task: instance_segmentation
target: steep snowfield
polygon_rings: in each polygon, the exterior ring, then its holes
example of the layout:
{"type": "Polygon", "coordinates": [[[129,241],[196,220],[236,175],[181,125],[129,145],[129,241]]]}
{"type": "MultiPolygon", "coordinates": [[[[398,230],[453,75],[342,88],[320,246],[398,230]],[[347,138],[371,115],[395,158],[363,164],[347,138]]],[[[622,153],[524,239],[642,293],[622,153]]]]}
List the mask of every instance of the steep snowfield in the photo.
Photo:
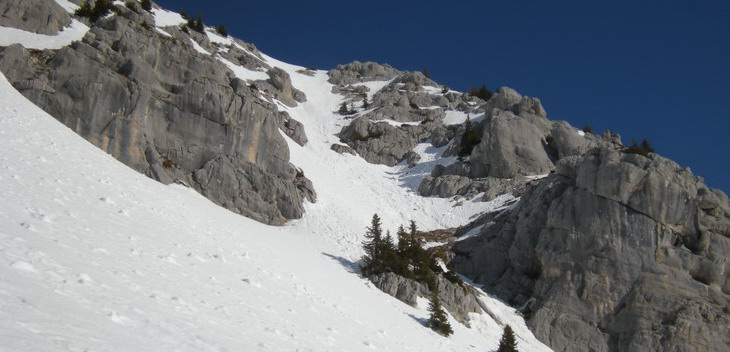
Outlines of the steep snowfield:
{"type": "Polygon", "coordinates": [[[549,351],[535,339],[513,309],[484,295],[482,301],[491,314],[473,315],[470,329],[451,319],[455,334],[447,339],[422,326],[428,314],[424,304],[415,309],[379,291],[355,272],[364,230],[374,212],[380,214],[389,230],[414,218],[423,229],[451,227],[467,223],[470,217],[486,209],[486,203],[465,200],[461,206],[451,200],[418,197],[414,189],[434,164],[450,162],[440,157],[441,150],[421,144],[422,163],[413,169],[368,164],[359,157],[338,154],[328,149],[345,121],[334,112],[343,98],[332,94],[325,72],[320,71],[311,77],[295,72],[302,69],[265,56],[269,64],[283,68],[291,75],[294,86],[307,94],[307,102],[287,111],[304,124],[309,141],[303,148],[289,140],[292,162],[303,169],[318,191],[318,203],[307,205],[306,216],[283,227],[269,227],[219,208],[195,192],[180,185],[165,186],[136,173],[88,143],[26,100],[0,75],[0,205],[0,351],[484,351],[496,348],[504,324],[511,324],[517,333],[520,351],[549,351]]]}

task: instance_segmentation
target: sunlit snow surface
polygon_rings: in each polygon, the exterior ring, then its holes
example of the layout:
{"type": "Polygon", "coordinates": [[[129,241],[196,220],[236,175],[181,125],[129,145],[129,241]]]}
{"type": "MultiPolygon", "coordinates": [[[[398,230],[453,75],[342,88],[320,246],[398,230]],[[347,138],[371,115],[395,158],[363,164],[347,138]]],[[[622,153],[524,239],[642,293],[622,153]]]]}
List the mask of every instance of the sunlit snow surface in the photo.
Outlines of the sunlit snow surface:
{"type": "Polygon", "coordinates": [[[18,43],[29,49],[59,49],[70,44],[72,42],[81,39],[88,32],[89,27],[82,23],[74,19],[70,25],[54,35],[46,35],[29,32],[14,28],[0,26],[0,46],[7,46],[18,43]]]}
{"type": "MultiPolygon", "coordinates": [[[[420,197],[414,189],[435,164],[454,161],[440,156],[444,149],[421,144],[416,149],[423,159],[417,167],[371,165],[357,156],[337,154],[329,149],[340,129],[349,121],[334,113],[343,99],[333,94],[325,72],[319,71],[312,77],[295,72],[301,68],[263,56],[269,65],[281,67],[291,75],[293,86],[305,92],[308,101],[288,110],[291,116],[304,124],[309,141],[303,148],[287,138],[293,162],[313,181],[319,201],[307,205],[305,217],[280,228],[263,225],[216,206],[195,192],[180,185],[165,186],[131,170],[87,142],[27,101],[0,75],[0,202],[0,351],[16,351],[447,351],[488,350],[496,348],[503,324],[510,323],[516,332],[521,351],[549,351],[533,337],[514,310],[486,296],[481,299],[491,314],[473,315],[471,329],[451,320],[456,334],[447,339],[422,326],[428,314],[423,302],[415,309],[379,291],[355,272],[364,230],[375,211],[382,217],[387,230],[414,219],[422,229],[448,228],[464,224],[489,206],[482,202],[420,197]]],[[[176,22],[167,12],[163,19],[176,22]]]]}
{"type": "Polygon", "coordinates": [[[152,9],[152,13],[155,20],[155,24],[157,27],[176,26],[187,23],[187,21],[178,13],[163,9],[152,9]]]}

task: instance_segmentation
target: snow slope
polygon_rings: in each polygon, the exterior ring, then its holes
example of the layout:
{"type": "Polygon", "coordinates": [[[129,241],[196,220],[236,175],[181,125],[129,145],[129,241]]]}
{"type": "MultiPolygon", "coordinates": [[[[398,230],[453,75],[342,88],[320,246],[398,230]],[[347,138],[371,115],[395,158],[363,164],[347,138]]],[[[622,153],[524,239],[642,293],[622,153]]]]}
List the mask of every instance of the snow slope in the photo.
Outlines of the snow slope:
{"type": "Polygon", "coordinates": [[[14,28],[0,26],[0,46],[8,46],[12,44],[18,43],[29,49],[59,49],[70,44],[71,42],[82,39],[90,27],[74,19],[70,25],[54,35],[46,35],[29,32],[14,28]]]}
{"type": "Polygon", "coordinates": [[[513,325],[521,351],[549,351],[535,339],[512,308],[486,296],[481,299],[491,314],[473,315],[470,329],[451,319],[456,334],[446,339],[422,325],[428,314],[423,305],[415,309],[379,291],[355,272],[364,230],[374,212],[379,214],[389,230],[413,218],[424,229],[452,227],[467,223],[471,217],[485,210],[485,202],[465,201],[461,206],[447,199],[419,197],[414,188],[434,163],[450,162],[440,157],[441,149],[418,146],[424,163],[412,169],[369,164],[357,156],[337,154],[329,149],[345,121],[335,112],[343,97],[332,94],[325,71],[310,77],[296,72],[302,68],[265,57],[265,61],[290,73],[294,86],[307,94],[307,102],[287,111],[304,124],[309,141],[303,148],[289,140],[292,162],[303,169],[318,193],[318,203],[307,205],[306,216],[283,227],[268,227],[215,206],[196,192],[179,185],[164,186],[130,169],[88,143],[26,100],[0,75],[0,201],[0,351],[458,351],[495,349],[504,324],[513,325]]]}

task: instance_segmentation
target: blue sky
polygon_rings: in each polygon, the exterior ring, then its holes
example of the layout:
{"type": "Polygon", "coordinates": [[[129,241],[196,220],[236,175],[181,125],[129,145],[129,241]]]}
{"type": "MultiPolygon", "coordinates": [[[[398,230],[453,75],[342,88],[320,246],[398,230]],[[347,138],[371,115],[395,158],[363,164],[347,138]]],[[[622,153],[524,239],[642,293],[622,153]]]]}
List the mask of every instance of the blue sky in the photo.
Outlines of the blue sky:
{"type": "Polygon", "coordinates": [[[294,64],[325,69],[356,60],[386,63],[403,70],[419,70],[426,67],[436,81],[458,90],[467,90],[470,85],[510,86],[522,94],[541,98],[551,120],[565,120],[577,127],[590,124],[597,133],[609,129],[620,133],[625,144],[647,138],[658,152],[704,177],[709,186],[730,191],[730,135],[730,1],[711,0],[619,1],[482,0],[418,1],[399,0],[351,1],[223,1],[159,0],[158,4],[173,10],[185,9],[190,16],[201,13],[207,25],[225,25],[231,34],[253,44],[269,55],[294,64]]]}

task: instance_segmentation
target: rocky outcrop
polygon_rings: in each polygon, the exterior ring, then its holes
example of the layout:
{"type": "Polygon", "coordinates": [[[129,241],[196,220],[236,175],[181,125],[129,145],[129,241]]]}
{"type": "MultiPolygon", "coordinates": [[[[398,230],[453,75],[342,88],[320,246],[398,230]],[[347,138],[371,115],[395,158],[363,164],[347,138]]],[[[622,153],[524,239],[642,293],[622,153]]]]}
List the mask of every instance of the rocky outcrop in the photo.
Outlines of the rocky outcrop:
{"type": "Polygon", "coordinates": [[[412,151],[416,144],[430,140],[433,145],[438,147],[446,145],[455,135],[455,127],[445,126],[442,122],[448,110],[457,110],[476,113],[480,99],[463,94],[447,91],[420,72],[405,72],[397,71],[386,65],[355,62],[347,65],[341,65],[329,72],[331,83],[335,83],[334,92],[345,95],[347,105],[353,107],[354,117],[351,123],[343,128],[339,135],[341,141],[349,146],[368,162],[393,166],[405,160],[411,167],[417,163],[417,154],[412,151]],[[376,92],[371,92],[366,85],[358,84],[377,80],[382,81],[391,80],[376,92]],[[369,93],[371,97],[367,107],[363,107],[363,99],[367,99],[369,93]]]}
{"type": "Polygon", "coordinates": [[[485,104],[486,124],[482,132],[481,141],[473,150],[470,157],[471,167],[470,177],[476,178],[489,176],[501,178],[509,178],[520,175],[537,175],[547,173],[554,169],[554,159],[547,147],[547,138],[552,128],[551,122],[546,119],[544,109],[536,98],[523,97],[513,90],[503,87],[485,104]]]}
{"type": "MultiPolygon", "coordinates": [[[[444,308],[458,321],[469,327],[469,313],[482,313],[484,312],[477,298],[479,294],[475,289],[467,285],[453,283],[445,279],[439,275],[436,283],[439,293],[439,297],[444,308]]],[[[416,306],[418,297],[429,299],[431,292],[426,284],[391,273],[378,274],[369,278],[377,288],[390,295],[412,306],[416,306]]]]}
{"type": "Polygon", "coordinates": [[[355,151],[350,147],[346,145],[338,144],[332,144],[330,149],[340,154],[342,154],[347,153],[352,155],[356,155],[355,151]]]}
{"type": "Polygon", "coordinates": [[[529,179],[522,177],[518,177],[510,179],[502,179],[490,177],[474,179],[463,176],[451,175],[445,175],[441,177],[426,177],[420,184],[417,191],[423,196],[437,196],[443,198],[457,196],[462,196],[468,198],[472,198],[480,193],[484,193],[482,200],[489,201],[500,195],[507,194],[511,194],[515,196],[520,196],[524,191],[529,179]]]}
{"type": "Polygon", "coordinates": [[[0,68],[16,89],[80,135],[134,169],[165,183],[177,180],[187,183],[218,204],[239,213],[270,224],[281,224],[288,219],[302,217],[304,200],[314,201],[314,192],[308,180],[290,163],[287,144],[279,130],[301,145],[307,142],[302,125],[277,108],[277,101],[293,104],[306,98],[293,88],[286,72],[266,66],[253,46],[242,45],[220,48],[203,34],[192,31],[186,33],[175,27],[165,28],[172,38],[159,33],[148,24],[155,22],[147,11],[134,12],[123,6],[118,6],[120,13],[98,20],[83,39],[57,51],[28,51],[17,44],[0,50],[0,68]],[[214,56],[198,52],[191,46],[191,39],[213,54],[219,49],[236,62],[247,62],[249,69],[269,73],[269,80],[243,81],[214,56]],[[269,84],[266,91],[255,86],[269,84]]]}
{"type": "Polygon", "coordinates": [[[363,116],[355,119],[339,133],[340,140],[349,146],[368,162],[393,166],[406,159],[417,144],[428,139],[440,123],[432,121],[421,124],[403,124],[399,126],[395,126],[386,121],[374,122],[363,116]]]}
{"type": "Polygon", "coordinates": [[[347,64],[338,66],[328,72],[329,82],[335,85],[349,85],[366,81],[386,81],[395,78],[400,72],[388,65],[383,65],[372,62],[368,62],[362,63],[358,61],[347,64]]]}
{"type": "Polygon", "coordinates": [[[279,182],[279,175],[274,175],[261,169],[257,164],[227,155],[217,157],[207,162],[204,166],[193,173],[194,188],[207,198],[229,209],[237,209],[245,216],[261,222],[277,224],[281,221],[277,214],[286,219],[300,218],[303,214],[303,210],[298,205],[302,200],[292,197],[301,194],[310,202],[315,202],[315,197],[311,182],[305,178],[301,171],[294,169],[288,169],[289,175],[282,175],[286,179],[294,180],[291,182],[279,182]]]}
{"type": "Polygon", "coordinates": [[[275,67],[268,70],[267,73],[270,78],[266,82],[258,82],[259,88],[269,92],[273,92],[273,97],[277,99],[289,107],[293,107],[297,105],[297,102],[305,102],[306,100],[304,93],[292,87],[291,79],[288,73],[277,67],[275,67]],[[269,87],[273,89],[266,89],[269,87]]]}
{"type": "MultiPolygon", "coordinates": [[[[485,223],[479,235],[457,243],[452,264],[457,271],[484,285],[485,290],[524,310],[530,327],[538,338],[558,351],[727,351],[730,341],[730,265],[730,206],[724,193],[708,188],[688,170],[652,153],[649,157],[625,153],[609,141],[578,156],[580,148],[556,148],[564,155],[557,163],[556,172],[528,190],[514,209],[485,223]]],[[[559,147],[563,141],[556,138],[553,142],[559,147]]]]}
{"type": "MultiPolygon", "coordinates": [[[[571,156],[581,155],[591,148],[601,143],[608,143],[592,135],[583,135],[564,121],[549,121],[539,99],[522,96],[511,88],[502,87],[491,99],[484,104],[485,113],[484,118],[471,122],[475,133],[480,136],[479,143],[474,146],[470,154],[447,166],[436,166],[429,177],[425,178],[419,187],[419,194],[426,196],[450,197],[455,195],[472,196],[481,192],[486,192],[485,199],[491,199],[500,194],[511,193],[518,196],[522,192],[527,181],[524,176],[544,175],[554,171],[559,160],[571,156]]],[[[456,156],[461,154],[462,146],[460,142],[465,131],[465,127],[460,127],[453,138],[458,143],[451,143],[443,156],[456,156]]]]}
{"type": "Polygon", "coordinates": [[[42,0],[3,0],[0,4],[0,26],[11,27],[31,32],[48,35],[55,34],[71,23],[71,18],[67,12],[56,1],[42,0]]]}

